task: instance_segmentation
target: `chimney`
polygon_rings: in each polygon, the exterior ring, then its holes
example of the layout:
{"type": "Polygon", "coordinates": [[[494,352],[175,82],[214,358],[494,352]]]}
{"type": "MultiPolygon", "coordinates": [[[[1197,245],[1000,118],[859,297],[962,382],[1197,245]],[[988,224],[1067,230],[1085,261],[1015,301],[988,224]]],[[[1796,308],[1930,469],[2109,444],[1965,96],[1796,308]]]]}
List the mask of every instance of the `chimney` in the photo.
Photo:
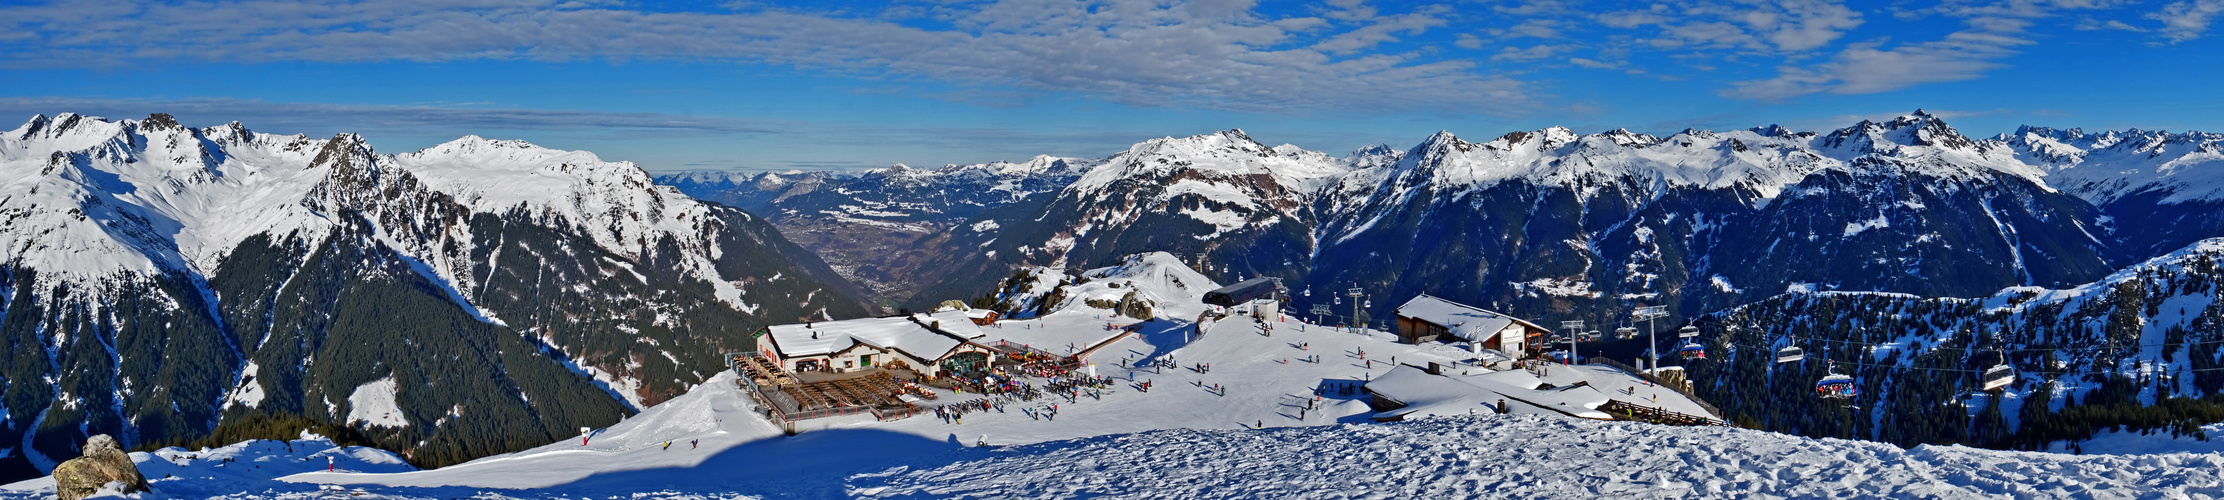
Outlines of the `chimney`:
{"type": "Polygon", "coordinates": [[[1440,363],[1432,361],[1428,364],[1427,373],[1431,375],[1443,375],[1442,371],[1442,367],[1440,363]]]}

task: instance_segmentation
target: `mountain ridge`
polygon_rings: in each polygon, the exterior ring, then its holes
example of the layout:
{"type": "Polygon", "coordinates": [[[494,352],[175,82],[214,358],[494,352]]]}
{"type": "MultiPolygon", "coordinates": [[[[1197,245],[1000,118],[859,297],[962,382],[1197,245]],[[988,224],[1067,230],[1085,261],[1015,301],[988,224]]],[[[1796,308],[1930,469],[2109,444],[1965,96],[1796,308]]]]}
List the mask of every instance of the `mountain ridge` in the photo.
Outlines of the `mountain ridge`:
{"type": "Polygon", "coordinates": [[[237,123],[191,129],[160,113],[141,120],[113,120],[66,113],[34,118],[0,136],[0,243],[0,289],[7,297],[0,332],[12,345],[41,346],[1,358],[0,441],[21,452],[0,456],[0,476],[50,467],[88,433],[114,433],[129,446],[190,440],[226,423],[287,414],[341,426],[359,426],[351,408],[365,385],[384,379],[401,413],[359,430],[425,465],[466,460],[608,421],[684,391],[721,367],[718,352],[749,349],[748,328],[814,318],[864,316],[863,292],[753,214],[684,196],[629,162],[472,136],[406,154],[379,154],[363,136],[342,133],[326,139],[256,133],[237,123]]]}
{"type": "MultiPolygon", "coordinates": [[[[2113,183],[2098,164],[2134,159],[2090,146],[2075,149],[2011,137],[1970,138],[1933,113],[1919,110],[1889,120],[1858,123],[1825,132],[1797,132],[1775,125],[1728,131],[1685,130],[1662,138],[1621,129],[1582,135],[1562,127],[1512,132],[1476,143],[1441,130],[1407,149],[1368,145],[1339,159],[1287,145],[1268,149],[1239,130],[1145,140],[1100,162],[1059,194],[1041,193],[990,211],[919,238],[952,255],[981,262],[965,268],[990,277],[1033,266],[1084,268],[1111,264],[1081,240],[1140,222],[1103,216],[1142,210],[1131,199],[1140,192],[1195,196],[1170,212],[1202,214],[1213,222],[1167,226],[1175,236],[1124,251],[1170,251],[1188,261],[1202,255],[1221,272],[1285,277],[1310,286],[1349,288],[1356,278],[1385,293],[1435,293],[1471,302],[1544,308],[1548,313],[1602,320],[1624,305],[1667,300],[1675,309],[1705,310],[1795,286],[1969,295],[2012,285],[2076,283],[2224,229],[2202,216],[2224,213],[2224,204],[2197,205],[2207,194],[2205,160],[2223,139],[2200,133],[2172,134],[2160,163],[2171,162],[2173,174],[2113,183]],[[1479,244],[1542,220],[1553,228],[1478,255],[1475,247],[1352,273],[1319,264],[1324,259],[1344,265],[1399,251],[1369,247],[1335,250],[1404,224],[1433,235],[1479,224],[1502,224],[1495,230],[1452,238],[1479,244]],[[1180,243],[1186,237],[1214,238],[1258,221],[1211,215],[1212,208],[1271,206],[1277,219],[1297,221],[1289,251],[1219,253],[1212,246],[1180,243]],[[1884,261],[1806,277],[1733,272],[1787,245],[1812,247],[1807,258],[1836,262],[1884,261]],[[1520,288],[1442,290],[1447,283],[1399,283],[1400,277],[1486,264],[1502,271],[1460,272],[1467,282],[1531,283],[1520,288]],[[1907,265],[1931,265],[1932,283],[1847,280],[1846,274],[1907,265]],[[1196,190],[1198,181],[1261,173],[1287,194],[1242,188],[1196,190]],[[2149,213],[2176,213],[2181,226],[2203,227],[2187,237],[2132,224],[2149,213]],[[1540,218],[1468,215],[1458,225],[1425,224],[1449,216],[1459,211],[1560,211],[1540,218]],[[1579,301],[1618,302],[1589,310],[1542,290],[1571,291],[1579,301]],[[996,240],[972,227],[994,227],[1004,233],[1046,224],[1046,228],[996,240]],[[1303,158],[1319,167],[1283,168],[1276,158],[1303,158]],[[1681,305],[1675,296],[1734,295],[1681,305]],[[1765,239],[1724,237],[1752,231],[1776,235],[1765,239]],[[1874,239],[1856,244],[1824,241],[1825,232],[1834,239],[1874,239]],[[1794,217],[1811,220],[1795,228],[1781,223],[1794,217]]],[[[946,280],[926,289],[936,296],[976,294],[994,285],[946,280]]],[[[2026,126],[2019,134],[2068,136],[2026,126]]],[[[2119,149],[2131,134],[2111,132],[2119,149]]],[[[789,236],[811,239],[808,229],[789,236]]]]}

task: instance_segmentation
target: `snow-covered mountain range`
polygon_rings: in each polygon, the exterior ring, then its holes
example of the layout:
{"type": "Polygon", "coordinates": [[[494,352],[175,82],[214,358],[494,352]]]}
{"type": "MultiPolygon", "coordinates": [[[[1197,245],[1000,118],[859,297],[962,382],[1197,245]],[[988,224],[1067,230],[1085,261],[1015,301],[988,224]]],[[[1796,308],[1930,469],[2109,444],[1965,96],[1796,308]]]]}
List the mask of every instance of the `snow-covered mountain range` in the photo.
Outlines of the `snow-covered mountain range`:
{"type": "MultiPolygon", "coordinates": [[[[994,185],[943,174],[929,196],[892,195],[883,175],[806,174],[822,197],[806,205],[762,194],[767,174],[724,188],[663,178],[697,197],[747,197],[792,239],[824,246],[856,241],[808,220],[868,217],[890,220],[931,214],[941,221],[918,229],[905,243],[955,260],[910,285],[877,290],[898,303],[917,306],[953,297],[980,295],[1015,270],[1041,266],[1087,269],[1146,251],[1168,251],[1226,282],[1237,276],[1281,276],[1299,288],[1361,288],[1381,298],[1427,293],[1556,320],[1623,321],[1628,306],[1664,304],[1681,314],[1715,310],[1793,290],[1879,291],[1938,296],[1984,296],[2009,286],[2073,286],[2209,236],[2224,236],[2224,159],[2218,134],[2133,131],[2099,133],[2032,128],[1985,139],[1967,137],[1934,115],[1920,111],[1885,122],[1865,121],[1828,133],[1794,132],[1775,126],[1721,132],[1690,130],[1662,137],[1617,130],[1585,135],[1562,128],[1510,133],[1478,143],[1440,132],[1405,150],[1375,145],[1338,158],[1288,145],[1268,147],[1237,131],[1146,141],[1099,161],[1070,160],[1055,174],[1020,174],[1043,187],[983,204],[971,215],[929,209],[940,196],[993,192],[994,185]]],[[[852,269],[877,265],[875,254],[861,253],[839,259],[852,269]]],[[[1378,317],[1396,302],[1382,299],[1367,315],[1378,317]]],[[[954,165],[936,173],[986,168],[954,165]]]]}
{"type": "Polygon", "coordinates": [[[865,313],[856,288],[752,214],[682,196],[628,162],[607,162],[590,154],[472,136],[407,154],[381,154],[353,133],[325,139],[257,133],[237,123],[192,129],[163,114],[127,121],[65,114],[38,116],[0,136],[0,296],[7,298],[0,332],[15,349],[1,359],[0,476],[50,467],[90,433],[114,433],[129,446],[195,439],[219,425],[263,415],[298,415],[329,422],[367,422],[368,437],[421,463],[448,463],[513,449],[585,425],[598,425],[686,390],[718,368],[718,350],[745,347],[747,331],[768,323],[865,313]]]}

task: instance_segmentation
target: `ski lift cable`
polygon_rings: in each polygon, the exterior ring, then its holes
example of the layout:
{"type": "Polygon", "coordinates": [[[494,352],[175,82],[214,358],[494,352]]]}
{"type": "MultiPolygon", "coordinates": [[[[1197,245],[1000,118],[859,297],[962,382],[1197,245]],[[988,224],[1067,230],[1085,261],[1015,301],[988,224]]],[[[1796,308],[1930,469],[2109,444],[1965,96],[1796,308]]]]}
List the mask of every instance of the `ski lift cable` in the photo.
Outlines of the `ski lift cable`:
{"type": "MultiPolygon", "coordinates": [[[[2021,352],[2066,351],[2076,349],[2067,347],[2050,347],[2046,348],[2034,347],[2011,348],[1935,345],[1925,349],[1930,350],[1943,350],[2021,352]]],[[[2191,340],[2175,343],[2120,343],[2115,345],[2120,349],[2133,349],[2150,347],[2161,348],[2168,348],[2173,345],[2182,346],[2189,346],[2201,344],[2215,344],[2224,347],[2224,339],[2210,341],[2195,341],[2191,340]]],[[[1809,337],[1804,337],[1805,342],[1820,342],[1869,347],[1898,347],[1905,344],[1889,343],[1877,343],[1809,337]]],[[[1716,326],[1729,326],[1733,327],[1738,325],[1717,321],[1706,321],[1696,318],[1692,323],[1697,324],[1704,322],[1716,326]]],[[[1803,338],[1793,335],[1795,339],[1803,338]]]]}
{"type": "MultiPolygon", "coordinates": [[[[1983,373],[1992,367],[1977,369],[1915,366],[1903,364],[1892,364],[1854,361],[1852,362],[1837,362],[1852,366],[1867,368],[1882,368],[1899,370],[1968,373],[1983,373]]],[[[2058,377],[2073,375],[2095,375],[2120,374],[2120,371],[2099,371],[2088,369],[2078,370],[2041,370],[2034,372],[2058,377]]],[[[2224,367],[2214,367],[2212,368],[2188,368],[2180,370],[2170,370],[2164,373],[2224,371],[2224,367]]],[[[1734,347],[1767,350],[1768,347],[1732,342],[1727,344],[1734,347]]]]}

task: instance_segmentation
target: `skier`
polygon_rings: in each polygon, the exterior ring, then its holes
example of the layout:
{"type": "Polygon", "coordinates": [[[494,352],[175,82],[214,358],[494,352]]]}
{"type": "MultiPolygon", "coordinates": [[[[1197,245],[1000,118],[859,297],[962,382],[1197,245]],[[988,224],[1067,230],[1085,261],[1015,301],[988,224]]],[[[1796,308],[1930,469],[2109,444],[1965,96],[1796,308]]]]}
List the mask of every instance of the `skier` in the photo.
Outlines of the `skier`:
{"type": "Polygon", "coordinates": [[[671,441],[667,441],[663,443],[663,448],[664,450],[668,450],[671,444],[671,441]]]}

